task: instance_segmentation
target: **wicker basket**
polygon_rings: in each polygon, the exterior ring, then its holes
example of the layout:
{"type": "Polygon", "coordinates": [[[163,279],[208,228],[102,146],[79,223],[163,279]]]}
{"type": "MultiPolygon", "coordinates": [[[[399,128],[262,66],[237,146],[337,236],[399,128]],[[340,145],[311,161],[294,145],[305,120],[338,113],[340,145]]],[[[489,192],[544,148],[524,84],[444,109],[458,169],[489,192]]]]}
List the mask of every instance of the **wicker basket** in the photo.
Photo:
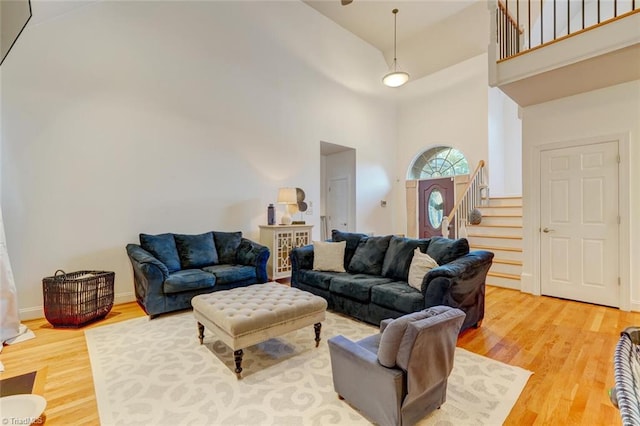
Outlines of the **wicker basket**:
{"type": "Polygon", "coordinates": [[[54,327],[79,327],[91,322],[105,317],[110,311],[113,305],[114,297],[114,272],[100,271],[79,271],[68,274],[61,270],[57,270],[54,276],[43,278],[44,313],[46,318],[54,327]]]}

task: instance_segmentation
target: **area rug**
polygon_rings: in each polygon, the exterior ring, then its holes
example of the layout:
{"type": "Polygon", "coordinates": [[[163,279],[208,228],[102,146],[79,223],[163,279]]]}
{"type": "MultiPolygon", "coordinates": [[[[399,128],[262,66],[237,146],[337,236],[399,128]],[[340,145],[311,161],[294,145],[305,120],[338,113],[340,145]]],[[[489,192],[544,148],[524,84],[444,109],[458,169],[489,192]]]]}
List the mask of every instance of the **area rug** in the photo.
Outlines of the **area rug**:
{"type": "MultiPolygon", "coordinates": [[[[329,312],[322,326],[322,343],[315,349],[313,327],[308,327],[248,348],[244,352],[242,381],[235,378],[233,353],[209,331],[205,331],[204,345],[199,344],[195,319],[190,312],[164,316],[155,319],[139,318],[112,325],[90,329],[85,332],[92,368],[101,425],[346,425],[371,424],[362,415],[344,401],[339,400],[333,388],[327,338],[340,334],[355,340],[377,332],[375,327],[329,312]]],[[[448,383],[447,401],[442,407],[421,421],[419,425],[499,425],[503,423],[529,378],[531,372],[456,348],[454,367],[448,383]]]]}

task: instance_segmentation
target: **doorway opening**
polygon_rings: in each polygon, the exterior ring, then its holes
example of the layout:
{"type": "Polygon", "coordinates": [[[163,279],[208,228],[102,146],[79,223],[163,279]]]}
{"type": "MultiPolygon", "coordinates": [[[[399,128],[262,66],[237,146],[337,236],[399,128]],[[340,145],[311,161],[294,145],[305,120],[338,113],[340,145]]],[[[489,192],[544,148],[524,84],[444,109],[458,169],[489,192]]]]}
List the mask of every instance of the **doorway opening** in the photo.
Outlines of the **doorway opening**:
{"type": "Polygon", "coordinates": [[[321,159],[321,195],[320,200],[321,238],[325,240],[331,237],[331,229],[353,232],[356,228],[356,207],[355,203],[356,189],[355,179],[356,173],[356,151],[352,148],[321,141],[320,145],[321,159]]]}

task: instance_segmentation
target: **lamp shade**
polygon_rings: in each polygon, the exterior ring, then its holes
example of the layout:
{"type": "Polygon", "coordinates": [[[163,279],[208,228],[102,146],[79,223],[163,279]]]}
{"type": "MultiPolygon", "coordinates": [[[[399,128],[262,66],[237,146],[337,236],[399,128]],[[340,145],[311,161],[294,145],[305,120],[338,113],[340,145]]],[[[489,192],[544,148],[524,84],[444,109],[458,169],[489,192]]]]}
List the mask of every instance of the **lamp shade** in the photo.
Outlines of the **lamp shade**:
{"type": "Polygon", "coordinates": [[[279,189],[278,194],[277,203],[282,204],[297,204],[297,194],[295,188],[284,187],[279,189]]]}
{"type": "Polygon", "coordinates": [[[399,87],[406,83],[409,79],[409,74],[405,72],[399,71],[392,71],[385,75],[382,80],[385,85],[389,87],[399,87]]]}

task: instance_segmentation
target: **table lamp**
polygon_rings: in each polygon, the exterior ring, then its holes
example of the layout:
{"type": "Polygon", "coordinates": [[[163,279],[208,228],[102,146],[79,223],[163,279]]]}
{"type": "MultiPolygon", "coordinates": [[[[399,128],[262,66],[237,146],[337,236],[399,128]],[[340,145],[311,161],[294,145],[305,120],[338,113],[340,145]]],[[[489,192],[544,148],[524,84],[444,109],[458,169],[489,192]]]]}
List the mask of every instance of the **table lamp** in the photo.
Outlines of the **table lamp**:
{"type": "Polygon", "coordinates": [[[281,219],[281,225],[290,225],[292,220],[291,215],[293,213],[295,213],[297,204],[297,198],[296,189],[291,187],[279,188],[278,194],[277,203],[285,205],[285,212],[281,219]]]}

